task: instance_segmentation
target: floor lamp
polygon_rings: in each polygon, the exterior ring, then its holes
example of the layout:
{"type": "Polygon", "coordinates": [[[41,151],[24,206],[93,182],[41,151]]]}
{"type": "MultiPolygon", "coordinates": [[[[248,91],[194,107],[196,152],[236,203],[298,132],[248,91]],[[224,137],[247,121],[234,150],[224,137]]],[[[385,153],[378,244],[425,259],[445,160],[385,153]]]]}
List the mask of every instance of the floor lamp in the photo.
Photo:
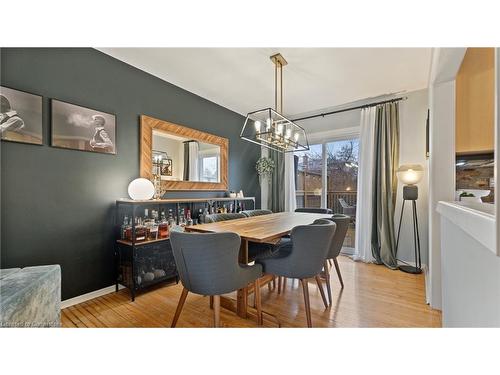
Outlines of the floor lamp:
{"type": "Polygon", "coordinates": [[[397,173],[398,179],[404,184],[403,189],[403,200],[399,224],[396,246],[396,255],[398,250],[403,215],[406,201],[411,201],[412,207],[413,230],[414,244],[415,266],[409,265],[399,266],[399,269],[404,272],[415,274],[419,274],[422,272],[421,265],[420,243],[416,202],[418,198],[418,187],[415,185],[422,179],[423,173],[423,167],[420,165],[414,165],[406,164],[408,165],[403,165],[398,168],[397,173]]]}

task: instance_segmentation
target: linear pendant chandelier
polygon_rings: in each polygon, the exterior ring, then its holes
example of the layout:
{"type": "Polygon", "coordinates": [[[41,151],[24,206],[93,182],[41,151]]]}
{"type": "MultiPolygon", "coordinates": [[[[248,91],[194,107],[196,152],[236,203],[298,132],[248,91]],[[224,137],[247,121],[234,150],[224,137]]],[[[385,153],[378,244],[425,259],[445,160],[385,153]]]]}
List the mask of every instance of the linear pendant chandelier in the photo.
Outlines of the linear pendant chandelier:
{"type": "Polygon", "coordinates": [[[304,129],[282,115],[283,109],[283,78],[282,69],[288,63],[281,54],[276,54],[270,57],[271,61],[275,64],[275,109],[267,108],[251,112],[247,114],[240,136],[240,138],[267,148],[281,152],[289,152],[310,150],[306,134],[304,129]]]}

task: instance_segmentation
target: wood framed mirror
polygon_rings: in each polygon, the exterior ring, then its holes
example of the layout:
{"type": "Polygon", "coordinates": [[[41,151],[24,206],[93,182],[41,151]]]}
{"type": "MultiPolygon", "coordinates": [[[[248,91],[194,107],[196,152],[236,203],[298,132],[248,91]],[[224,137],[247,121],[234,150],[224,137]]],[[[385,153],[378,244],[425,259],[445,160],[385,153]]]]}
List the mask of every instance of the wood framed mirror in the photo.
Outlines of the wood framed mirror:
{"type": "Polygon", "coordinates": [[[140,120],[140,176],[149,179],[156,175],[160,177],[162,190],[228,190],[228,139],[176,124],[150,117],[142,114],[140,120]]]}

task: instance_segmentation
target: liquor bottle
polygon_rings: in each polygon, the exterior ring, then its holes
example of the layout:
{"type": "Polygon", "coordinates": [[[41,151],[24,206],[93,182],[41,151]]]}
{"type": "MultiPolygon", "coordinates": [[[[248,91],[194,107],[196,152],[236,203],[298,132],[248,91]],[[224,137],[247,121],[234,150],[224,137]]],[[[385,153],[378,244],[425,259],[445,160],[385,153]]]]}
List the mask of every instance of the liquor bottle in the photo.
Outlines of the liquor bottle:
{"type": "Polygon", "coordinates": [[[239,213],[243,210],[242,209],[239,201],[237,204],[236,212],[239,213]]]}
{"type": "Polygon", "coordinates": [[[128,219],[128,222],[125,228],[125,234],[124,239],[128,241],[132,241],[132,218],[128,219]]]}
{"type": "Polygon", "coordinates": [[[224,204],[222,208],[222,213],[227,213],[227,208],[225,204],[224,204]]]}
{"type": "Polygon", "coordinates": [[[162,216],[158,225],[158,238],[163,239],[168,238],[169,234],[169,220],[166,219],[164,211],[162,211],[162,216]]]}
{"type": "Polygon", "coordinates": [[[153,221],[158,222],[159,218],[158,215],[158,211],[154,210],[152,210],[152,217],[153,221]]]}
{"type": "MultiPolygon", "coordinates": [[[[172,209],[169,209],[167,221],[170,228],[172,228],[173,225],[175,225],[175,220],[173,214],[172,209]]],[[[162,216],[163,214],[162,218],[165,215],[163,211],[162,216]]]]}
{"type": "Polygon", "coordinates": [[[233,203],[230,203],[229,206],[229,212],[232,213],[234,212],[234,207],[233,203]]]}
{"type": "Polygon", "coordinates": [[[198,211],[198,213],[197,220],[199,224],[203,223],[204,219],[204,214],[202,209],[200,208],[198,211]]]}
{"type": "Polygon", "coordinates": [[[135,236],[135,241],[138,242],[142,242],[146,240],[147,236],[147,230],[142,221],[140,217],[138,217],[137,219],[136,217],[135,236]]]}
{"type": "Polygon", "coordinates": [[[158,221],[156,220],[157,216],[157,212],[153,209],[151,212],[152,217],[150,218],[146,221],[146,225],[148,229],[148,239],[150,240],[154,240],[158,239],[158,221]]]}
{"type": "Polygon", "coordinates": [[[129,222],[128,216],[125,216],[124,219],[122,226],[121,224],[120,233],[120,238],[123,240],[125,240],[127,235],[127,229],[129,222]]]}
{"type": "Polygon", "coordinates": [[[180,209],[179,218],[179,225],[182,227],[186,225],[186,222],[184,208],[182,208],[180,209]]]}
{"type": "Polygon", "coordinates": [[[190,209],[187,209],[186,214],[186,226],[190,226],[193,225],[193,219],[192,221],[190,209]]]}

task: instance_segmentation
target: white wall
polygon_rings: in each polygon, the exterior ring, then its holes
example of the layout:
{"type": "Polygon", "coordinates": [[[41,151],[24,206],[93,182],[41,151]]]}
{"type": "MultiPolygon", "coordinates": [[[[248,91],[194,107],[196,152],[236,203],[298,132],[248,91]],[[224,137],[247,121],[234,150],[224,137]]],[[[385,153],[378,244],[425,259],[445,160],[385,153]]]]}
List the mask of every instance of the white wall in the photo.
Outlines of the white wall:
{"type": "Polygon", "coordinates": [[[429,180],[429,264],[428,277],[426,277],[427,289],[426,297],[432,308],[441,309],[442,301],[441,262],[441,244],[440,216],[436,210],[438,201],[453,201],[455,196],[455,78],[465,54],[466,48],[435,48],[433,52],[431,70],[429,80],[430,135],[429,180]]]}
{"type": "Polygon", "coordinates": [[[429,255],[428,300],[432,308],[441,309],[442,297],[441,274],[441,239],[440,216],[435,209],[439,201],[453,201],[455,196],[455,80],[443,83],[433,85],[430,94],[430,106],[431,110],[430,125],[429,194],[429,220],[430,230],[429,255]]]}
{"type": "Polygon", "coordinates": [[[442,266],[442,279],[443,293],[442,297],[443,327],[500,327],[500,258],[479,242],[445,217],[441,218],[441,232],[443,239],[441,243],[441,249],[443,261],[442,266]]]}
{"type": "MultiPolygon", "coordinates": [[[[400,102],[400,148],[399,161],[400,165],[405,164],[421,164],[424,168],[424,173],[422,181],[418,184],[419,190],[419,197],[417,201],[417,209],[421,249],[422,264],[428,265],[428,164],[426,156],[426,124],[428,105],[428,89],[408,93],[406,101],[400,102]]],[[[415,261],[413,235],[411,202],[407,201],[405,206],[398,252],[398,259],[413,263],[415,261]]],[[[403,185],[399,181],[395,217],[396,236],[401,210],[403,185]]]]}
{"type": "MultiPolygon", "coordinates": [[[[355,110],[351,111],[343,112],[323,117],[319,117],[312,119],[297,122],[305,129],[308,134],[312,134],[320,132],[329,131],[338,129],[342,129],[354,127],[358,127],[360,123],[361,110],[355,110]]],[[[354,103],[353,106],[357,106],[357,103],[354,103]]]]}

